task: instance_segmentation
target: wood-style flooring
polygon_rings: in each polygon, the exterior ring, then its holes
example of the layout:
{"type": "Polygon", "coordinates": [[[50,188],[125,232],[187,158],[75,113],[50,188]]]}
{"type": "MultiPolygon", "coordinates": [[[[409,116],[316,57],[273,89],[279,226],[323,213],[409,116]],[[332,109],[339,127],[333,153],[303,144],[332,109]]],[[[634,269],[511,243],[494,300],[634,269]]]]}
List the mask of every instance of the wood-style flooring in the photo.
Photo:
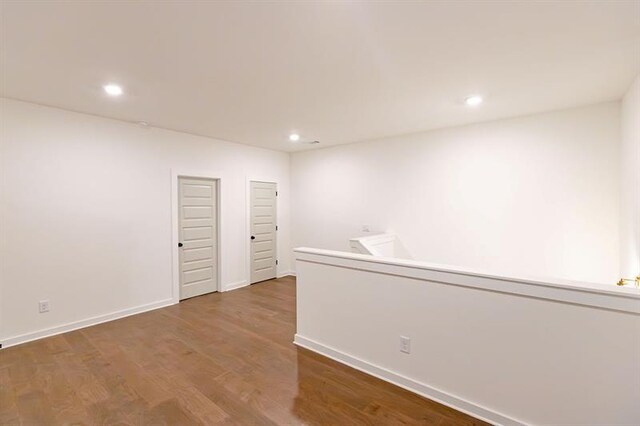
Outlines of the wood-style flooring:
{"type": "Polygon", "coordinates": [[[56,424],[119,425],[218,425],[296,425],[300,424],[335,425],[390,425],[413,424],[444,425],[479,425],[485,423],[360,372],[292,344],[295,328],[295,279],[289,277],[269,281],[226,293],[216,293],[194,298],[172,306],[17,346],[0,350],[0,425],[52,425],[56,424]]]}

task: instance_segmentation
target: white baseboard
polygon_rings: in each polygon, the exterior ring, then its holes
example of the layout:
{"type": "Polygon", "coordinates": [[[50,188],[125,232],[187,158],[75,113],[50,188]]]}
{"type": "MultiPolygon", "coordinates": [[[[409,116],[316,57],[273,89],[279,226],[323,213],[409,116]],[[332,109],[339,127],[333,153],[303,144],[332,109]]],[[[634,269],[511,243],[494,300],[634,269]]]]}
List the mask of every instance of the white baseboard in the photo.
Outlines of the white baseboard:
{"type": "Polygon", "coordinates": [[[154,302],[118,311],[60,325],[33,332],[23,334],[7,338],[2,341],[2,348],[13,346],[75,330],[103,323],[156,309],[169,306],[175,303],[172,299],[168,299],[160,301],[154,302]]]}
{"type": "Polygon", "coordinates": [[[450,394],[378,366],[297,334],[294,338],[294,344],[310,350],[373,376],[445,405],[492,424],[508,426],[521,426],[525,423],[456,396],[450,394]]]}
{"type": "Polygon", "coordinates": [[[249,285],[249,282],[246,280],[243,280],[225,285],[224,292],[233,290],[241,288],[249,285]]]}
{"type": "MultiPolygon", "coordinates": [[[[225,285],[224,288],[223,292],[230,291],[249,286],[250,284],[251,283],[247,280],[243,280],[225,285]]],[[[281,278],[287,276],[294,275],[296,274],[289,271],[286,272],[283,272],[279,274],[278,274],[276,278],[281,278]]]]}
{"type": "Polygon", "coordinates": [[[295,271],[283,271],[277,275],[277,278],[280,278],[288,276],[294,276],[296,275],[295,271]]]}

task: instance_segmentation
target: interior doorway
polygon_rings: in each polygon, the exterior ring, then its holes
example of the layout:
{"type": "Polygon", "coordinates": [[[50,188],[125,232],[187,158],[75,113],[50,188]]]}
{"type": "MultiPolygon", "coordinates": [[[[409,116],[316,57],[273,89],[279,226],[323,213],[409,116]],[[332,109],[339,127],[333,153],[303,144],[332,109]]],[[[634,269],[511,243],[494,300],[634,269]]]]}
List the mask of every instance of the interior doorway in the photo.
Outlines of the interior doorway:
{"type": "Polygon", "coordinates": [[[274,278],[277,276],[277,203],[277,184],[274,182],[250,181],[250,210],[249,214],[250,220],[250,284],[274,278]]]}
{"type": "Polygon", "coordinates": [[[179,300],[218,291],[218,180],[208,178],[186,177],[180,176],[178,180],[178,236],[179,270],[179,300]]]}

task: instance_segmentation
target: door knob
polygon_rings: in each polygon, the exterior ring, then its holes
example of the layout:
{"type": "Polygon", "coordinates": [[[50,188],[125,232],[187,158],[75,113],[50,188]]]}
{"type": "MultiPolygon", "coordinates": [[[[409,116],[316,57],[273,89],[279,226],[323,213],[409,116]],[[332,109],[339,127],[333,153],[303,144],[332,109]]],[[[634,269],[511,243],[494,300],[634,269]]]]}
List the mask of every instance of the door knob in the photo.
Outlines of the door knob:
{"type": "Polygon", "coordinates": [[[178,247],[183,247],[183,243],[179,242],[181,243],[178,243],[178,247]]]}
{"type": "Polygon", "coordinates": [[[255,240],[256,237],[255,236],[251,236],[251,240],[255,240]]]}

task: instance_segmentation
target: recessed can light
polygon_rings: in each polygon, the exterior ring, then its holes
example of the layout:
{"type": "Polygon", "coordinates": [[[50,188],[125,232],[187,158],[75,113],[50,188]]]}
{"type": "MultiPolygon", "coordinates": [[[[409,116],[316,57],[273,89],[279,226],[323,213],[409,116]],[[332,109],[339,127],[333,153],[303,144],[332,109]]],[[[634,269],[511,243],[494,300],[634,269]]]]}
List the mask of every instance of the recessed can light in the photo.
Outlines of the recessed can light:
{"type": "Polygon", "coordinates": [[[299,141],[300,137],[300,135],[296,133],[291,133],[289,137],[289,140],[293,142],[299,141]]]}
{"type": "Polygon", "coordinates": [[[483,102],[483,98],[482,97],[477,95],[472,95],[474,96],[470,96],[465,99],[465,104],[468,106],[477,106],[479,105],[483,102]]]}
{"type": "Polygon", "coordinates": [[[104,90],[108,95],[113,96],[119,96],[123,94],[123,90],[122,87],[116,84],[108,84],[104,86],[103,87],[104,90]]]}

